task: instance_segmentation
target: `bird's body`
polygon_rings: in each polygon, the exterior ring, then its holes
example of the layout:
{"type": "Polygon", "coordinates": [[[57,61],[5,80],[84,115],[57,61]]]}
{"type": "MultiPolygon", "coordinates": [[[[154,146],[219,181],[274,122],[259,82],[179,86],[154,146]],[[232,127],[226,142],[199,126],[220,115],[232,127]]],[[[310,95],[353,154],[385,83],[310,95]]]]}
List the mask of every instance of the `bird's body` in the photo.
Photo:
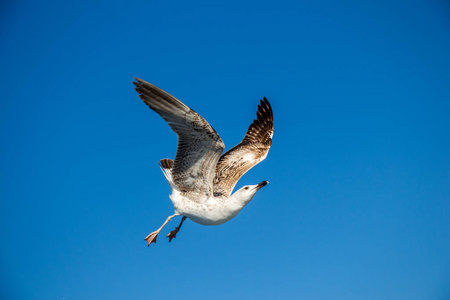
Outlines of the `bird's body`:
{"type": "Polygon", "coordinates": [[[257,117],[248,129],[244,139],[236,146],[232,148],[222,155],[225,146],[218,134],[201,116],[174,97],[153,85],[137,78],[135,84],[141,99],[153,110],[166,120],[178,136],[178,144],[175,160],[165,159],[160,160],[160,166],[171,188],[170,198],[174,206],[175,214],[168,217],[165,223],[157,230],[146,237],[148,244],[156,242],[156,238],[160,231],[171,218],[180,215],[184,216],[180,225],[169,233],[169,241],[175,237],[185,219],[188,218],[197,223],[204,225],[220,225],[232,219],[250,202],[257,191],[269,182],[264,181],[256,185],[245,186],[232,194],[233,188],[242,175],[265,158],[270,148],[273,132],[273,115],[269,102],[264,98],[258,107],[257,117]]]}
{"type": "MultiPolygon", "coordinates": [[[[244,201],[239,197],[240,193],[229,196],[215,194],[209,195],[195,191],[181,191],[173,181],[170,166],[171,164],[169,159],[163,159],[160,164],[162,170],[171,188],[171,195],[169,196],[174,206],[175,214],[185,216],[193,221],[202,225],[220,225],[230,220],[237,215],[240,211],[248,202],[244,201]]],[[[253,191],[256,193],[257,189],[267,184],[265,180],[260,185],[252,186],[251,190],[249,185],[249,191],[253,191]]]]}
{"type": "Polygon", "coordinates": [[[183,195],[180,192],[176,191],[169,196],[174,206],[176,214],[182,215],[201,225],[220,225],[232,219],[244,207],[232,203],[231,199],[223,197],[211,197],[207,198],[193,197],[193,195],[183,195]]]}

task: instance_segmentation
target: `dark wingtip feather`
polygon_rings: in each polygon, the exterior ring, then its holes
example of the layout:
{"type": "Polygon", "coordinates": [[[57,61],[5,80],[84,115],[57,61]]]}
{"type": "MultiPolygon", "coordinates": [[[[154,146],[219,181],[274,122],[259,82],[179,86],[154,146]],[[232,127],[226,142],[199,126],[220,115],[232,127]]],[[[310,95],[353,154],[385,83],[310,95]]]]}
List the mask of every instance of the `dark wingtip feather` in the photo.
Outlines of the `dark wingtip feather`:
{"type": "Polygon", "coordinates": [[[273,131],[273,114],[272,109],[268,100],[264,96],[258,105],[258,109],[256,113],[256,118],[253,122],[249,127],[243,141],[252,142],[257,142],[267,144],[271,144],[271,138],[273,131]]]}

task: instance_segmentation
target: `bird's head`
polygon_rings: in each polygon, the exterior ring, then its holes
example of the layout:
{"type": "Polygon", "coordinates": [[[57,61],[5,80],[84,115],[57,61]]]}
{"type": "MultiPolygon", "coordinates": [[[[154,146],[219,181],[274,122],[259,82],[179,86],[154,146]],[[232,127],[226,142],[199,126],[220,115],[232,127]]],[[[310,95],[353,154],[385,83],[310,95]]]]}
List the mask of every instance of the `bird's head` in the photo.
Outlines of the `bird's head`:
{"type": "Polygon", "coordinates": [[[262,181],[262,182],[256,185],[248,185],[244,186],[235,192],[232,196],[235,200],[245,205],[249,203],[257,192],[259,190],[270,182],[266,181],[262,181]]]}

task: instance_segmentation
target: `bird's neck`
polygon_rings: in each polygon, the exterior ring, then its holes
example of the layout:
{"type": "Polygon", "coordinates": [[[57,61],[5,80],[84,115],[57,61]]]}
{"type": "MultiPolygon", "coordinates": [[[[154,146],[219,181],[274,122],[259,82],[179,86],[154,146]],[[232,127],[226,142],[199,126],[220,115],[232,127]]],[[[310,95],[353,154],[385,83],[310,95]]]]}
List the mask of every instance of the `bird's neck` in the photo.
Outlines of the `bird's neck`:
{"type": "Polygon", "coordinates": [[[251,198],[249,199],[241,197],[239,196],[241,195],[232,194],[227,200],[227,205],[230,210],[231,211],[236,212],[236,214],[246,206],[251,200],[251,198]]]}

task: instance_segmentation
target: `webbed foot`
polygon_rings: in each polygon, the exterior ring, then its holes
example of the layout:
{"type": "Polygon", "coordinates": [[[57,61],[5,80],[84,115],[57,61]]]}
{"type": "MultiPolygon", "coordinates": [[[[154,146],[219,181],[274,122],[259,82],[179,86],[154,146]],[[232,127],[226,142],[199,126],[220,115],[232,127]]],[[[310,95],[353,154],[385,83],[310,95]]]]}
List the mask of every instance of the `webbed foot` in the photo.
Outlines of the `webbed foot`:
{"type": "Polygon", "coordinates": [[[148,243],[148,247],[151,243],[156,243],[157,237],[160,231],[158,230],[156,231],[155,231],[149,234],[145,239],[148,243]]]}
{"type": "Polygon", "coordinates": [[[169,237],[169,241],[170,243],[172,239],[176,237],[176,235],[179,231],[179,227],[176,228],[170,232],[167,236],[168,239],[169,237]]]}

